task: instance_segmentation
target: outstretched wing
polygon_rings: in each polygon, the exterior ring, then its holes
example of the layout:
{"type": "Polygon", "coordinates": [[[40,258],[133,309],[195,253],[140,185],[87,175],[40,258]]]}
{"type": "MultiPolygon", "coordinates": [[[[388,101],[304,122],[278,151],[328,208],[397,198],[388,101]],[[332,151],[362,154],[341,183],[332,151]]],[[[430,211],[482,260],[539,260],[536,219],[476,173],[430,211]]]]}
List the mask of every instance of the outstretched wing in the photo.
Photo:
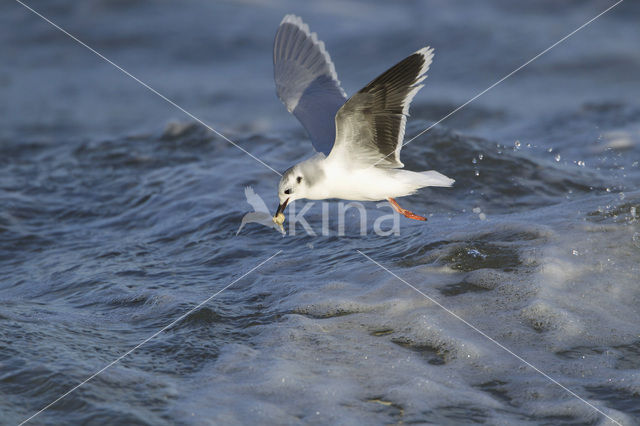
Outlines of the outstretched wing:
{"type": "Polygon", "coordinates": [[[400,160],[400,152],[404,136],[406,119],[411,101],[418,91],[423,87],[421,83],[425,78],[433,57],[433,49],[425,47],[406,58],[382,74],[349,99],[336,115],[337,132],[335,145],[330,154],[355,164],[392,168],[400,168],[404,165],[400,160]]]}
{"type": "Polygon", "coordinates": [[[310,33],[309,28],[300,18],[294,15],[286,15],[279,26],[274,43],[274,76],[277,94],[289,111],[294,114],[306,129],[312,141],[315,150],[328,156],[335,139],[335,115],[346,100],[346,93],[342,90],[333,64],[323,42],[318,40],[316,33],[310,33]]]}

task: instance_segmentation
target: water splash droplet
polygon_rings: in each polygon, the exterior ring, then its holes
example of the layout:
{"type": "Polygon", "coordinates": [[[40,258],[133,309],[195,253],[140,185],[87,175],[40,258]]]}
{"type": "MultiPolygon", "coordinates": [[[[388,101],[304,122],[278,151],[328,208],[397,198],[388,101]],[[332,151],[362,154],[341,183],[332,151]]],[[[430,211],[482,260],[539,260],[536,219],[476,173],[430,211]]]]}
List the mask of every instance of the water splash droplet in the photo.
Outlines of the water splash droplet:
{"type": "Polygon", "coordinates": [[[482,253],[478,250],[474,248],[475,249],[468,249],[467,252],[470,256],[477,258],[481,258],[484,259],[488,256],[482,253]]]}

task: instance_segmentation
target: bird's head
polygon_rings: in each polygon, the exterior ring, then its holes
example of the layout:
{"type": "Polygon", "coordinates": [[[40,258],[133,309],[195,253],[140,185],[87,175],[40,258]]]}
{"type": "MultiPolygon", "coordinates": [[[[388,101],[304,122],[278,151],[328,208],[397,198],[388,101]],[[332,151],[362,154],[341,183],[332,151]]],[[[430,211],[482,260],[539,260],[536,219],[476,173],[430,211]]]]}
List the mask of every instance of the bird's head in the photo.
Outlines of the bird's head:
{"type": "Polygon", "coordinates": [[[296,165],[285,172],[281,178],[278,187],[279,205],[273,220],[280,225],[284,222],[284,211],[289,202],[306,197],[307,183],[300,166],[296,165]]]}

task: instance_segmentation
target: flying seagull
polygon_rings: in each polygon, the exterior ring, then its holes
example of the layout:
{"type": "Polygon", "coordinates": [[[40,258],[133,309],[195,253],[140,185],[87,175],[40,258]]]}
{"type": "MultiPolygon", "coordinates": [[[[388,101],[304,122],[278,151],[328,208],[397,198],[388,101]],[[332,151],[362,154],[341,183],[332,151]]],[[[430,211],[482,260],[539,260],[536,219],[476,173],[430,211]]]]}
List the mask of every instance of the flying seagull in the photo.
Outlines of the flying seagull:
{"type": "Polygon", "coordinates": [[[304,198],[315,200],[333,198],[362,201],[388,200],[394,210],[408,218],[425,221],[426,219],[399,206],[395,198],[412,194],[421,188],[430,186],[450,187],[455,181],[436,171],[415,172],[402,169],[400,155],[410,103],[420,89],[433,58],[433,49],[425,46],[386,71],[348,99],[338,80],[335,68],[324,45],[302,20],[294,15],[286,15],[280,24],[274,41],[274,75],[277,94],[291,114],[296,116],[305,128],[317,153],[312,157],[293,166],[284,173],[278,185],[279,206],[272,220],[278,224],[283,224],[285,217],[283,212],[289,202],[304,198]]]}

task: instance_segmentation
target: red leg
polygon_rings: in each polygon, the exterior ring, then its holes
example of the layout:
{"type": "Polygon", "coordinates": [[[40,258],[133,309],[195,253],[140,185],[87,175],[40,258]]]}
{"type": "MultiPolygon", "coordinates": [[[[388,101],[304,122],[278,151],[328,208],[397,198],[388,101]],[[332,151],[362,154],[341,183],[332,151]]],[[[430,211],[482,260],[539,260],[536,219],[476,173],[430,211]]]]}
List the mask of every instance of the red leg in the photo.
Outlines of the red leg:
{"type": "Polygon", "coordinates": [[[423,221],[427,221],[427,218],[422,216],[417,215],[412,212],[405,209],[399,206],[399,204],[392,198],[388,198],[388,200],[394,210],[408,218],[423,221]]]}

